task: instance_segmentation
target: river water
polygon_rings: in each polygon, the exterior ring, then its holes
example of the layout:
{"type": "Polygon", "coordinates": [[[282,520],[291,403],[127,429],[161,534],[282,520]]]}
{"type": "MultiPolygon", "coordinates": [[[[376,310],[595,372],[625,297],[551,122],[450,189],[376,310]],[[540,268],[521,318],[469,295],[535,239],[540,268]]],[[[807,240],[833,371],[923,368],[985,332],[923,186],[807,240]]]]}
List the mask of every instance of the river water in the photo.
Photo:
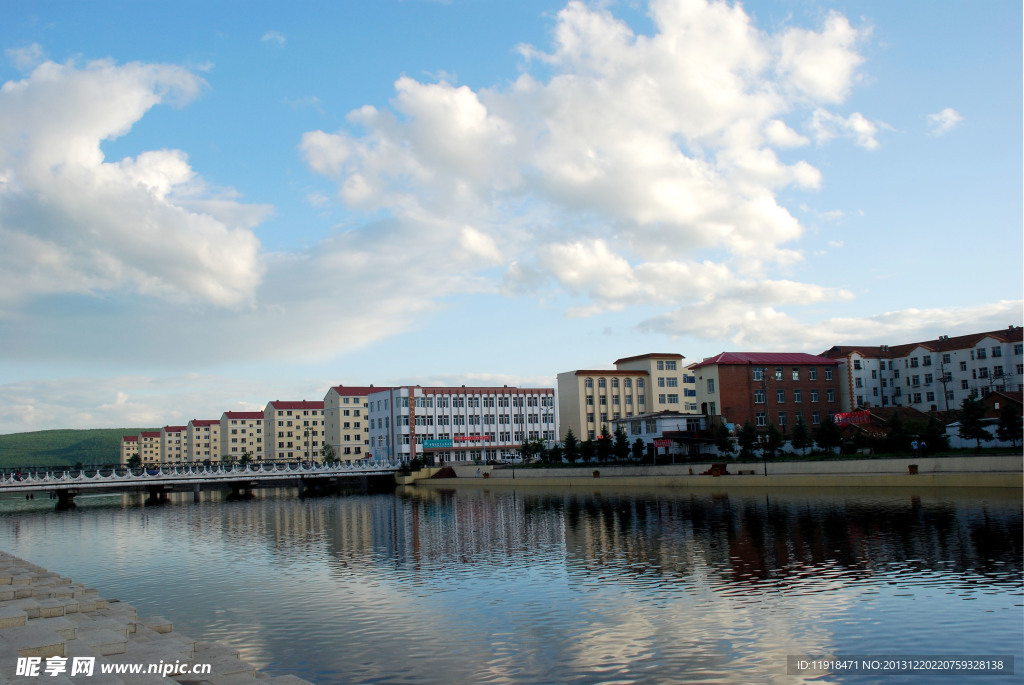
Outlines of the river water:
{"type": "Polygon", "coordinates": [[[561,683],[1022,682],[1022,675],[799,675],[787,671],[787,656],[1014,656],[1017,674],[1024,672],[1024,613],[1021,493],[1015,490],[887,489],[726,490],[602,489],[404,489],[398,493],[301,499],[290,491],[269,491],[248,502],[227,502],[206,493],[198,504],[186,495],[160,506],[148,506],[136,496],[81,497],[76,511],[54,512],[51,500],[0,500],[0,548],[137,606],[141,615],[160,615],[189,637],[226,643],[269,674],[293,674],[317,683],[561,683]]]}

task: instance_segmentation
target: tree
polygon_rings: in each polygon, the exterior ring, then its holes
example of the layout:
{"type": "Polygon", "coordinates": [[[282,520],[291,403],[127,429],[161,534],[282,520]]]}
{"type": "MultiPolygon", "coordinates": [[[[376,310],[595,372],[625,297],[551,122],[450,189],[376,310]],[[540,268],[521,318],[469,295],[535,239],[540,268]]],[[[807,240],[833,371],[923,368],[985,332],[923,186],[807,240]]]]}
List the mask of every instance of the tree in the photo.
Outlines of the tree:
{"type": "Polygon", "coordinates": [[[563,450],[565,458],[569,463],[574,463],[579,456],[579,443],[571,428],[566,433],[563,443],[563,450]]]}
{"type": "Polygon", "coordinates": [[[529,463],[543,454],[546,449],[543,440],[536,438],[530,438],[523,441],[520,447],[520,453],[524,463],[529,463]]]}
{"type": "Polygon", "coordinates": [[[806,455],[806,449],[813,444],[808,427],[802,416],[798,414],[796,423],[794,427],[792,436],[790,441],[793,448],[799,450],[806,455]]]}
{"type": "Polygon", "coordinates": [[[642,438],[637,438],[632,447],[632,455],[635,461],[642,461],[646,446],[642,438]]]}
{"type": "Polygon", "coordinates": [[[757,442],[757,431],[755,426],[747,419],[744,424],[738,435],[738,440],[741,452],[739,456],[748,458],[753,456],[753,449],[757,442]]]}
{"type": "Polygon", "coordinates": [[[922,432],[922,437],[928,448],[933,453],[940,451],[948,450],[949,446],[949,440],[942,422],[933,414],[929,418],[922,432]]]}
{"type": "Polygon", "coordinates": [[[841,445],[842,439],[842,433],[830,414],[821,423],[816,433],[815,440],[818,446],[824,450],[831,452],[837,447],[841,445]]]}
{"type": "Polygon", "coordinates": [[[542,453],[541,458],[547,463],[560,463],[563,458],[563,450],[561,446],[556,444],[542,453]]]}
{"type": "Polygon", "coordinates": [[[612,436],[607,426],[603,424],[601,434],[596,442],[597,456],[600,462],[604,462],[610,459],[613,449],[613,441],[612,436]]]}
{"type": "Polygon", "coordinates": [[[889,421],[885,441],[887,451],[901,453],[903,452],[909,440],[909,435],[903,424],[898,412],[894,411],[889,421]]]}
{"type": "Polygon", "coordinates": [[[774,423],[769,423],[765,432],[763,446],[764,454],[766,459],[775,457],[777,451],[781,446],[783,442],[783,437],[781,433],[774,423]]]}
{"type": "Polygon", "coordinates": [[[142,466],[142,460],[140,454],[133,454],[127,461],[126,466],[130,468],[138,468],[142,466]]]}
{"type": "Polygon", "coordinates": [[[325,463],[333,463],[336,459],[336,452],[332,445],[326,442],[325,441],[319,452],[320,455],[325,463]]]}
{"type": "Polygon", "coordinates": [[[239,461],[240,465],[244,466],[248,464],[252,461],[252,454],[247,450],[243,452],[243,453],[239,461]]]}
{"type": "Polygon", "coordinates": [[[991,440],[992,436],[984,427],[982,421],[984,414],[984,407],[980,399],[978,399],[976,391],[972,391],[970,395],[964,399],[961,405],[961,412],[959,432],[959,436],[966,440],[972,439],[976,440],[976,449],[980,452],[981,442],[991,440]]]}
{"type": "Polygon", "coordinates": [[[615,456],[618,461],[626,461],[630,454],[630,445],[625,431],[621,425],[617,429],[614,435],[614,452],[615,456]]]}
{"type": "Polygon", "coordinates": [[[584,463],[588,463],[595,457],[597,450],[594,440],[588,439],[580,444],[580,455],[584,463]]]}
{"type": "Polygon", "coordinates": [[[1011,441],[1014,448],[1017,441],[1021,439],[1022,427],[1024,420],[1019,409],[1012,402],[1004,402],[1000,410],[999,421],[997,427],[997,437],[1003,441],[1011,441]]]}
{"type": "Polygon", "coordinates": [[[734,452],[735,448],[728,426],[723,422],[719,423],[715,436],[715,444],[720,455],[729,456],[734,452]]]}

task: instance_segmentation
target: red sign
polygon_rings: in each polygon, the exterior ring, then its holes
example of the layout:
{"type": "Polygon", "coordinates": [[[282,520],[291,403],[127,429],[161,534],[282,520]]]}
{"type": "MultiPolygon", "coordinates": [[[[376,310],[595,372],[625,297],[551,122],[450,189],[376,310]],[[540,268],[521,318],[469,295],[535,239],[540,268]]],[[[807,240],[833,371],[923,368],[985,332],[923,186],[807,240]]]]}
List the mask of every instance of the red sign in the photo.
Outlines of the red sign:
{"type": "Polygon", "coordinates": [[[870,423],[870,415],[868,411],[864,410],[841,413],[834,414],[834,420],[837,426],[841,426],[859,424],[866,424],[870,423]]]}
{"type": "Polygon", "coordinates": [[[472,436],[456,436],[452,439],[456,442],[477,441],[489,441],[491,437],[482,435],[472,436]]]}
{"type": "Polygon", "coordinates": [[[653,443],[655,447],[668,447],[672,445],[672,440],[668,439],[653,439],[653,443]]]}

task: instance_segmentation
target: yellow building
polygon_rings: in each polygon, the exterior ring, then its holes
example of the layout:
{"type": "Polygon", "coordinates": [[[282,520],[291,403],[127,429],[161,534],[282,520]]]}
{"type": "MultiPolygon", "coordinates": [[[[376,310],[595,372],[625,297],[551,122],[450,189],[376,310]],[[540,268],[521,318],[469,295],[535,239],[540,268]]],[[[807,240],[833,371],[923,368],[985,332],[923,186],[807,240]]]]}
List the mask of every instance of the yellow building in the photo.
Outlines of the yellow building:
{"type": "Polygon", "coordinates": [[[187,426],[166,426],[161,429],[160,434],[161,463],[167,465],[177,465],[189,460],[187,447],[187,443],[185,438],[187,426]]]}
{"type": "Polygon", "coordinates": [[[244,456],[248,455],[251,460],[261,461],[265,458],[263,437],[264,421],[264,413],[259,411],[249,412],[234,412],[230,411],[222,413],[219,430],[220,440],[220,460],[226,462],[232,462],[241,461],[244,456]]]}
{"type": "Polygon", "coordinates": [[[338,385],[329,389],[324,398],[323,421],[325,442],[333,448],[337,459],[344,461],[352,461],[365,459],[369,450],[368,394],[387,389],[361,386],[346,387],[338,385]]]}
{"type": "Polygon", "coordinates": [[[320,451],[324,438],[324,428],[323,423],[324,401],[281,401],[270,401],[264,411],[264,436],[265,458],[269,461],[309,461],[321,459],[320,451]]]}
{"type": "Polygon", "coordinates": [[[218,463],[220,459],[220,420],[202,420],[194,419],[188,422],[186,433],[186,447],[189,461],[218,463]]]}
{"type": "Polygon", "coordinates": [[[123,465],[127,464],[132,457],[139,455],[139,436],[135,435],[126,435],[121,438],[119,463],[123,465]]]}
{"type": "Polygon", "coordinates": [[[140,433],[138,437],[138,452],[145,466],[153,465],[158,466],[162,464],[161,431],[149,431],[140,433]]]}
{"type": "Polygon", "coordinates": [[[695,378],[682,366],[683,355],[675,353],[650,353],[616,360],[614,369],[587,369],[564,372],[557,375],[560,433],[562,440],[570,429],[579,440],[595,439],[606,426],[611,433],[613,421],[639,415],[667,411],[697,414],[695,378]]]}

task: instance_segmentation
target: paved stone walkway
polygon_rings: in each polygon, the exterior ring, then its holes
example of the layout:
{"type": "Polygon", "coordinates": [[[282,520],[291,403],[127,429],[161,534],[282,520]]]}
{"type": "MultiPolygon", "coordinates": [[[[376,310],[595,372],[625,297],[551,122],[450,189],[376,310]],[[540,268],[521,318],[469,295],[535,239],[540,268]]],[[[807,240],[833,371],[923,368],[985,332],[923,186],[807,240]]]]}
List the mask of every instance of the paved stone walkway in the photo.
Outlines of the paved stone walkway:
{"type": "Polygon", "coordinates": [[[268,677],[240,658],[237,652],[217,643],[199,642],[175,632],[171,623],[159,617],[138,617],[136,608],[121,601],[102,599],[96,591],[0,550],[0,685],[35,683],[39,685],[174,685],[244,685],[251,682],[266,685],[310,685],[307,681],[291,676],[268,677]],[[210,664],[210,674],[103,674],[103,665],[142,664],[145,670],[151,664],[210,664]],[[93,675],[70,675],[73,657],[95,657],[93,675]],[[37,676],[17,675],[19,656],[40,658],[37,676]],[[55,670],[55,676],[46,671],[49,665],[55,670]],[[67,661],[61,662],[51,657],[63,657],[67,661]]]}

